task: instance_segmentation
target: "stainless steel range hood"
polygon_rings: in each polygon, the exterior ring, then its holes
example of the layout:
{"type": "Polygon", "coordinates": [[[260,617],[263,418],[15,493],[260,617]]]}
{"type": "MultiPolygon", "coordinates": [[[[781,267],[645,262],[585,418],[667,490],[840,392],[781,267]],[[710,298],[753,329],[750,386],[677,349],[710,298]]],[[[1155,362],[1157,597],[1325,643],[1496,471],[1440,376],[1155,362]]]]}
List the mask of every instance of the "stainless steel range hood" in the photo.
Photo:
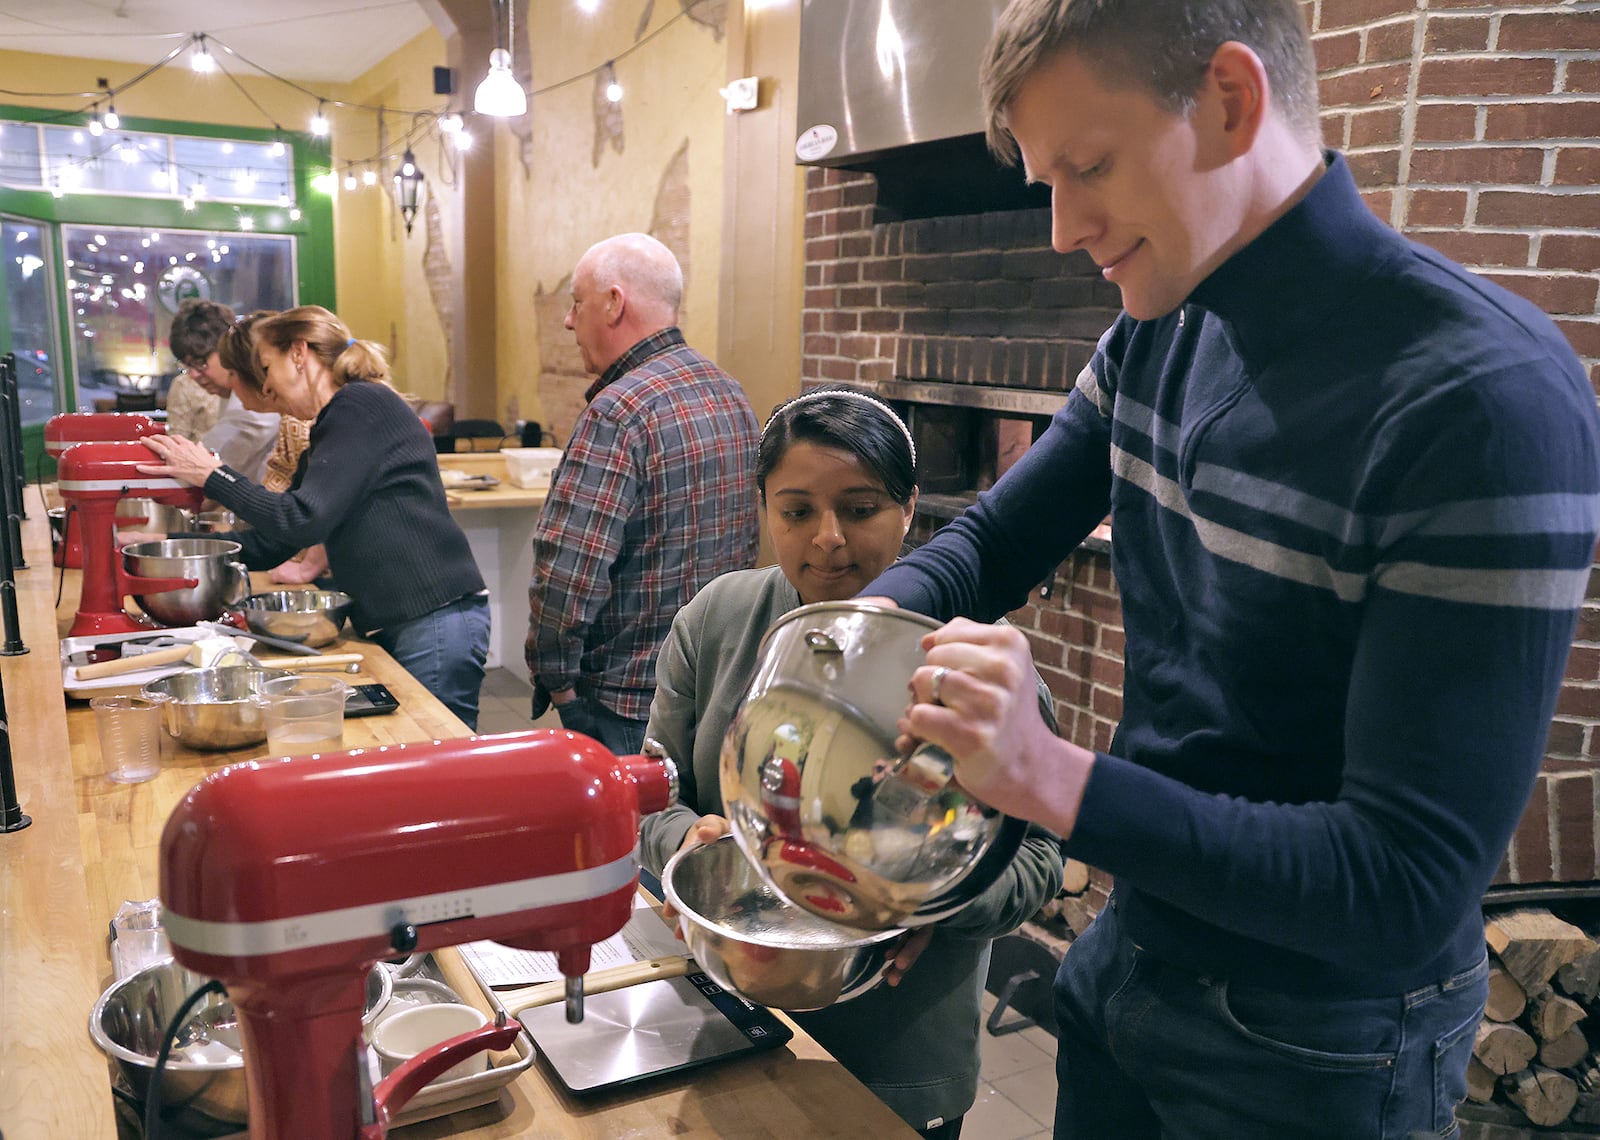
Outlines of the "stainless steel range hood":
{"type": "Polygon", "coordinates": [[[972,135],[985,129],[977,78],[981,56],[1006,0],[805,0],[802,10],[796,156],[802,162],[823,165],[860,164],[895,148],[972,135]]]}

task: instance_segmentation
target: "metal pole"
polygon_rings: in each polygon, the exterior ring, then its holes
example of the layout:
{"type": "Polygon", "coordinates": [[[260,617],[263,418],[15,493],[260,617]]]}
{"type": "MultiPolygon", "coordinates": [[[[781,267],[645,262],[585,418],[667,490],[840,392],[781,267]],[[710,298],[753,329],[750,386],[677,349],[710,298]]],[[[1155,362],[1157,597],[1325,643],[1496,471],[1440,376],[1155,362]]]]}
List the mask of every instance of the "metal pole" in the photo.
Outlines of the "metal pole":
{"type": "Polygon", "coordinates": [[[13,439],[11,427],[19,394],[15,384],[7,378],[14,375],[14,357],[9,353],[0,362],[0,494],[5,505],[6,529],[11,547],[12,564],[15,569],[27,568],[22,546],[20,527],[22,491],[16,476],[23,474],[21,461],[12,445],[13,439]]]}
{"type": "Polygon", "coordinates": [[[22,830],[32,823],[31,817],[22,812],[16,789],[10,740],[9,719],[5,707],[3,680],[0,680],[0,833],[8,833],[22,830]]]}
{"type": "Polygon", "coordinates": [[[11,398],[10,442],[15,458],[14,478],[17,490],[15,502],[19,518],[27,520],[24,490],[26,485],[25,458],[22,431],[20,384],[14,353],[8,353],[1,362],[6,366],[0,374],[0,381],[4,381],[5,389],[11,398]]]}
{"type": "MultiPolygon", "coordinates": [[[[0,623],[3,623],[4,641],[0,646],[0,656],[14,656],[29,652],[20,637],[20,625],[16,593],[16,569],[19,560],[13,560],[13,539],[20,550],[20,524],[14,512],[10,510],[9,493],[6,497],[6,524],[11,538],[0,538],[0,623]]],[[[0,485],[11,487],[11,467],[13,456],[9,446],[0,446],[0,485]]]]}

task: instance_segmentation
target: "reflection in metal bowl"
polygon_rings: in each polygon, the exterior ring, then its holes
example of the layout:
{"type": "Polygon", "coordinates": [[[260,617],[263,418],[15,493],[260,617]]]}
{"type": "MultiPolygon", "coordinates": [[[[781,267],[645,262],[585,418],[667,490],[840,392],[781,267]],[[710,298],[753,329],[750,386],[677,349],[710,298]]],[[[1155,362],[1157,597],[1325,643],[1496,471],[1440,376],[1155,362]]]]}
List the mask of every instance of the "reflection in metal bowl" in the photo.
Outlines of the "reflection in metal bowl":
{"type": "Polygon", "coordinates": [[[732,832],[745,852],[783,897],[821,917],[867,930],[922,925],[953,914],[1003,873],[1020,840],[1022,827],[969,796],[956,782],[951,758],[928,744],[904,758],[895,749],[896,721],[907,703],[906,685],[925,658],[919,639],[939,625],[922,615],[851,601],[805,605],[778,619],[763,639],[757,670],[725,738],[721,758],[721,788],[732,832]],[[998,844],[1011,847],[1001,858],[987,858],[998,844]]]}
{"type": "Polygon", "coordinates": [[[730,836],[677,854],[666,866],[661,883],[673,907],[679,911],[681,928],[692,958],[717,983],[752,1002],[789,1011],[816,1010],[858,997],[880,982],[902,930],[865,932],[826,921],[788,903],[770,889],[730,836]]]}

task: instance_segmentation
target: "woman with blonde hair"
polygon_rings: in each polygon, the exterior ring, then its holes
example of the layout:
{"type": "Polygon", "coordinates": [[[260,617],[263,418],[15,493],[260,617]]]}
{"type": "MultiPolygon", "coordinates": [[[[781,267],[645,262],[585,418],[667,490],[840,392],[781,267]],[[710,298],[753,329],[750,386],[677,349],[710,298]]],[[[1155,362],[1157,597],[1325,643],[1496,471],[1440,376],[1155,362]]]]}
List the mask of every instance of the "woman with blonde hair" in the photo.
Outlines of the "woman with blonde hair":
{"type": "Polygon", "coordinates": [[[339,587],[353,597],[352,625],[387,651],[469,727],[475,727],[490,628],[487,592],[462,530],[449,513],[431,436],[390,383],[388,362],[381,346],[354,337],[336,315],[319,306],[303,306],[256,319],[250,331],[258,368],[239,375],[284,413],[311,422],[309,442],[287,490],[277,494],[242,477],[197,443],[165,435],[148,445],[161,462],[141,469],[197,486],[253,527],[231,536],[243,546],[241,558],[252,570],[275,566],[306,546],[322,543],[339,587]]]}

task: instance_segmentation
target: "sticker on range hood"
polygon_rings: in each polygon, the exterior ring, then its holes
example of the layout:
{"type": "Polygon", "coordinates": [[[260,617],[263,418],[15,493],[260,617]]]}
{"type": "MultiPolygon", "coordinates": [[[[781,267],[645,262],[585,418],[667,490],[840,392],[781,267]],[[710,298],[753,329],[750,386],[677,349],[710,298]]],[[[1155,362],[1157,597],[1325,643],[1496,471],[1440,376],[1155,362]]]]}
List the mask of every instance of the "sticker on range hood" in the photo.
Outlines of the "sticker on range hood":
{"type": "Polygon", "coordinates": [[[795,154],[800,161],[808,162],[823,158],[834,150],[838,141],[838,132],[832,125],[820,124],[804,130],[795,143],[795,154]]]}

